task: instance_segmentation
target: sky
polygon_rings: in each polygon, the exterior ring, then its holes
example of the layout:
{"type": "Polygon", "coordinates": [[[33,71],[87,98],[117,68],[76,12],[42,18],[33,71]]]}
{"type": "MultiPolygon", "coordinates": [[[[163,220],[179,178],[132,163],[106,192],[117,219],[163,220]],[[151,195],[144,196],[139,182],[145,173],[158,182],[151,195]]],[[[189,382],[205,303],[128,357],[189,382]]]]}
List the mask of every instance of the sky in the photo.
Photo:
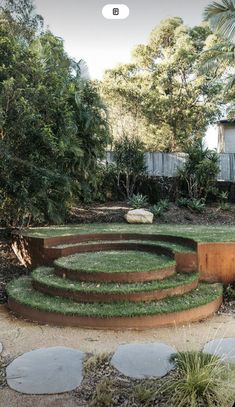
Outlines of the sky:
{"type": "MultiPolygon", "coordinates": [[[[43,16],[46,23],[54,34],[64,39],[65,48],[69,55],[77,60],[84,59],[88,66],[91,78],[101,79],[105,69],[114,68],[117,64],[130,62],[131,58],[131,51],[138,43],[146,43],[152,29],[163,19],[173,16],[180,16],[186,24],[191,26],[199,24],[202,20],[202,16],[204,8],[208,4],[209,0],[125,0],[119,3],[127,5],[130,11],[129,17],[124,20],[108,20],[103,17],[102,12],[103,7],[107,4],[115,4],[115,1],[95,0],[35,0],[37,12],[43,16]]],[[[217,144],[217,135],[215,129],[210,129],[206,139],[209,147],[214,148],[217,144]]]]}

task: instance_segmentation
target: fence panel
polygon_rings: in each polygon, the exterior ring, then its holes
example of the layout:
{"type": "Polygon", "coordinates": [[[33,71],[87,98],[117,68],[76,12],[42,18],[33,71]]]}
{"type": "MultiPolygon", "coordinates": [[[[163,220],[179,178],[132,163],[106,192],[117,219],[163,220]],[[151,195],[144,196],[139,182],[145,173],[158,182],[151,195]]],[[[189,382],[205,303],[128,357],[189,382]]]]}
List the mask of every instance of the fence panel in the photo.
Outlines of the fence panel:
{"type": "MultiPolygon", "coordinates": [[[[148,174],[151,176],[173,177],[177,175],[178,168],[181,168],[184,164],[187,158],[187,154],[181,153],[172,153],[150,152],[146,152],[145,155],[146,166],[148,174]]],[[[220,171],[218,177],[218,181],[226,181],[235,182],[235,153],[229,154],[219,154],[219,165],[220,171]]],[[[106,157],[106,161],[109,163],[114,162],[113,152],[108,151],[106,157]]]]}

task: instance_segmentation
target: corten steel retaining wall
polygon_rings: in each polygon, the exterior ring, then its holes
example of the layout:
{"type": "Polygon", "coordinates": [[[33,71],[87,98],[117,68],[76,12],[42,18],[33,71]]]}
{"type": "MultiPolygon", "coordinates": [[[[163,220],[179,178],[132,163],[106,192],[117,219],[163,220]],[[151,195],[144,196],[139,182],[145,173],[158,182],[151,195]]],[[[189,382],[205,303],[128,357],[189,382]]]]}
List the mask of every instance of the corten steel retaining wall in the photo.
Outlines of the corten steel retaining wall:
{"type": "Polygon", "coordinates": [[[197,253],[175,253],[177,271],[194,271],[198,269],[200,273],[200,279],[204,281],[219,282],[226,284],[235,283],[235,242],[217,243],[196,243],[194,240],[180,237],[161,235],[129,234],[112,234],[102,233],[104,234],[80,235],[76,235],[48,238],[39,238],[15,235],[13,243],[13,249],[17,256],[24,265],[29,266],[48,265],[52,263],[54,259],[75,253],[73,248],[54,248],[51,246],[65,243],[68,244],[75,244],[81,242],[104,240],[116,241],[117,240],[150,240],[155,241],[159,240],[169,242],[182,244],[187,247],[191,247],[197,250],[197,253]]]}
{"type": "MultiPolygon", "coordinates": [[[[53,246],[64,244],[72,244],[96,241],[108,241],[113,242],[123,240],[137,240],[162,241],[185,245],[185,247],[192,248],[196,250],[197,246],[196,242],[194,240],[182,237],[169,235],[157,235],[125,233],[101,233],[97,234],[92,234],[74,235],[46,238],[31,237],[26,235],[19,235],[15,234],[13,237],[13,242],[12,246],[15,253],[22,263],[27,266],[50,265],[56,258],[65,256],[76,253],[80,251],[79,247],[54,248],[53,246]]],[[[191,259],[197,267],[197,262],[195,253],[191,253],[191,259]]],[[[186,263],[186,268],[189,266],[186,263]]]]}
{"type": "Polygon", "coordinates": [[[201,278],[206,281],[213,282],[220,282],[225,284],[234,283],[235,281],[235,242],[228,242],[226,243],[198,243],[198,265],[201,278]]]}

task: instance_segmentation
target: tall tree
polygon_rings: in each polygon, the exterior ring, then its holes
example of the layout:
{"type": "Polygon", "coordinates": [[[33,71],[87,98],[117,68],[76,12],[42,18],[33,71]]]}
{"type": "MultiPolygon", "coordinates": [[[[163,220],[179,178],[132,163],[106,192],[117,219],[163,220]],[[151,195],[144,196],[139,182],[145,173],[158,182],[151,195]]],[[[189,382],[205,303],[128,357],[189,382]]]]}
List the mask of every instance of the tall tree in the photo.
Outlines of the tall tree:
{"type": "Polygon", "coordinates": [[[164,21],[152,31],[147,45],[138,45],[133,52],[133,63],[128,65],[121,65],[115,69],[108,71],[103,80],[102,89],[105,99],[110,106],[111,116],[115,123],[114,134],[117,138],[119,132],[129,133],[134,132],[144,140],[147,149],[170,151],[182,150],[190,141],[203,136],[208,125],[216,119],[219,113],[218,103],[221,86],[218,80],[210,81],[208,76],[199,72],[201,51],[206,48],[208,37],[211,33],[208,27],[204,25],[190,29],[184,25],[180,18],[171,18],[164,21]]]}
{"type": "MultiPolygon", "coordinates": [[[[96,172],[97,160],[103,156],[109,135],[106,113],[98,94],[93,84],[82,79],[80,65],[71,60],[64,50],[63,41],[48,31],[39,33],[31,25],[31,20],[34,21],[34,9],[28,12],[26,20],[21,20],[21,11],[6,9],[0,15],[0,208],[1,217],[7,223],[15,225],[23,225],[33,222],[61,222],[73,201],[79,197],[83,200],[88,189],[93,187],[96,172]],[[15,35],[17,29],[20,35],[15,35]]],[[[24,4],[24,0],[15,3],[24,4]]]]}

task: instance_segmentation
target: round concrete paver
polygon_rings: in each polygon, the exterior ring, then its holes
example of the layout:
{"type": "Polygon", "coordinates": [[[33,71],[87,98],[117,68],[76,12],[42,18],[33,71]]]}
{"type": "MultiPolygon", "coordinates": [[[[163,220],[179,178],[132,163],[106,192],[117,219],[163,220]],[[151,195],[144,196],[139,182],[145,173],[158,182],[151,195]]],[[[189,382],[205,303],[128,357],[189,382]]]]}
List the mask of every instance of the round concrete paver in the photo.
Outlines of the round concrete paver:
{"type": "Polygon", "coordinates": [[[117,350],[114,354],[111,362],[114,367],[120,372],[126,376],[138,379],[142,379],[152,377],[161,377],[165,376],[168,372],[174,368],[173,363],[170,363],[169,359],[171,355],[176,353],[175,349],[163,343],[144,343],[142,344],[134,344],[120,345],[117,350]]]}
{"type": "Polygon", "coordinates": [[[202,352],[212,354],[219,356],[223,361],[231,363],[235,363],[235,338],[222,338],[224,339],[219,339],[213,340],[207,343],[204,348],[202,352]]]}
{"type": "Polygon", "coordinates": [[[53,394],[62,393],[73,390],[80,385],[83,377],[83,365],[84,353],[78,350],[62,347],[52,347],[54,348],[39,349],[24,354],[13,361],[6,369],[7,382],[10,388],[24,394],[53,394]]]}

